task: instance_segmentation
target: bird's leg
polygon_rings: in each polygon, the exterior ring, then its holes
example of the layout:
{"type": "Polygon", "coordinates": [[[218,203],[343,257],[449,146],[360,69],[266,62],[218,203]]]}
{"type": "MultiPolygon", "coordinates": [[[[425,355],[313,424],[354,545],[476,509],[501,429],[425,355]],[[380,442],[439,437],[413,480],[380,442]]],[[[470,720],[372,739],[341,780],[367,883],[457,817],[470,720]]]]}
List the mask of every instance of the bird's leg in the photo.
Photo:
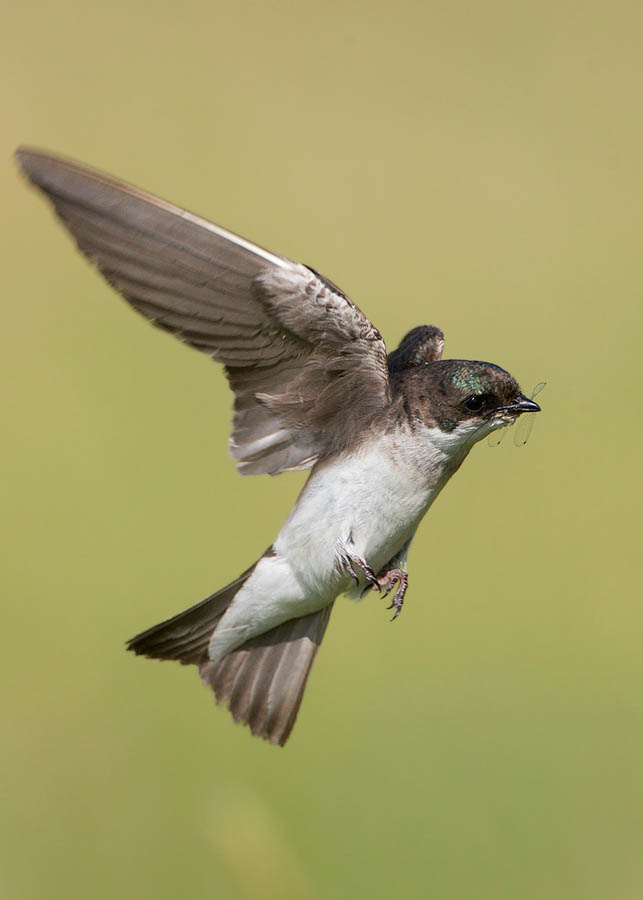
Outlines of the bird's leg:
{"type": "Polygon", "coordinates": [[[357,587],[360,583],[359,572],[367,582],[367,590],[369,586],[376,590],[380,591],[380,586],[374,571],[364,558],[358,554],[352,540],[352,534],[349,534],[348,541],[338,541],[337,548],[337,552],[336,565],[340,572],[350,575],[355,581],[357,587]]]}
{"type": "Polygon", "coordinates": [[[379,591],[384,590],[384,595],[386,598],[397,584],[396,589],[388,609],[396,609],[391,621],[395,620],[400,613],[403,607],[404,597],[408,587],[408,576],[407,572],[400,568],[394,567],[381,572],[377,577],[379,591]]]}
{"type": "Polygon", "coordinates": [[[409,548],[413,535],[408,540],[380,571],[377,576],[377,586],[372,585],[373,590],[377,589],[381,593],[383,589],[386,598],[395,586],[395,592],[388,609],[396,609],[391,621],[396,619],[402,610],[404,599],[408,586],[408,575],[406,571],[406,563],[409,548]]]}

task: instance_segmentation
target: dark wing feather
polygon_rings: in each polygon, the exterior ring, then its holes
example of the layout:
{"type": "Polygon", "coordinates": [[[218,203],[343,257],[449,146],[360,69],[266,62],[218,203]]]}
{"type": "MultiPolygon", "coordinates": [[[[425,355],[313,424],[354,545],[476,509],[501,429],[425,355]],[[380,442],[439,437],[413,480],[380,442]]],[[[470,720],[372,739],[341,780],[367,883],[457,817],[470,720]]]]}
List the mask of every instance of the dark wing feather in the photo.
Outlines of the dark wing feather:
{"type": "Polygon", "coordinates": [[[389,373],[393,375],[413,367],[440,360],[444,344],[444,333],[435,326],[423,325],[415,328],[408,332],[402,340],[397,348],[388,355],[388,365],[389,373]]]}
{"type": "Polygon", "coordinates": [[[132,306],[160,328],[223,364],[236,398],[231,450],[242,474],[276,473],[290,469],[310,467],[318,457],[349,442],[390,400],[384,341],[368,319],[341,291],[309,269],[263,249],[203,219],[136,188],[85,167],[38,151],[22,148],[16,157],[29,179],[45,193],[82,250],[132,306]],[[360,399],[360,415],[346,415],[347,396],[360,399]]]}

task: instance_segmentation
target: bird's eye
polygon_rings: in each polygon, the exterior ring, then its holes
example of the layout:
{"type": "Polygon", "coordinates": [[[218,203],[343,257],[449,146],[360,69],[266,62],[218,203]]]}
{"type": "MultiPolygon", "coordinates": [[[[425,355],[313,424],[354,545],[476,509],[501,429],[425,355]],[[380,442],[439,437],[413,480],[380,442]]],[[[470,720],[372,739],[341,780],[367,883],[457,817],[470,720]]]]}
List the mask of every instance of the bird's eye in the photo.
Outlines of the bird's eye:
{"type": "Polygon", "coordinates": [[[483,396],[478,395],[472,395],[466,399],[464,404],[467,409],[473,412],[479,412],[483,409],[485,405],[485,401],[483,396]]]}

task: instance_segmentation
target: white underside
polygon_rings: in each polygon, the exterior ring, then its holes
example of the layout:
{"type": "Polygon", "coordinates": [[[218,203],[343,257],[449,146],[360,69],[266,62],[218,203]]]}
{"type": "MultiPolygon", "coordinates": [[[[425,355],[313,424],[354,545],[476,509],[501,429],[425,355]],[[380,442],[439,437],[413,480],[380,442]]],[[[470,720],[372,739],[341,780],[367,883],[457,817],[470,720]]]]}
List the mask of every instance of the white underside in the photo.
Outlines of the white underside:
{"type": "Polygon", "coordinates": [[[338,552],[343,544],[365,560],[376,573],[393,558],[412,537],[421,519],[452,473],[465,457],[473,442],[471,428],[446,434],[436,429],[419,428],[413,432],[403,431],[371,439],[354,452],[316,466],[274,544],[275,556],[263,558],[237,595],[214,632],[209,648],[210,659],[216,661],[249,639],[265,632],[285,621],[316,611],[330,604],[337,595],[354,587],[354,580],[338,567],[338,552]]]}

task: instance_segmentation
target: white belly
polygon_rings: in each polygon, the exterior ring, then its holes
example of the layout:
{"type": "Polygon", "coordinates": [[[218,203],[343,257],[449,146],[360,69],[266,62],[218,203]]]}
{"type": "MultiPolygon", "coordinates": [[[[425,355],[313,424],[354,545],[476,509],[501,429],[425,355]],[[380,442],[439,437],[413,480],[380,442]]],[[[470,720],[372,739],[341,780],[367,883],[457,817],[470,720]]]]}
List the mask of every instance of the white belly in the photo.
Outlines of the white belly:
{"type": "Polygon", "coordinates": [[[392,455],[390,446],[368,445],[351,456],[334,461],[314,471],[296,505],[275,542],[275,549],[280,556],[284,556],[306,582],[328,580],[334,568],[338,542],[351,540],[358,552],[376,572],[397,552],[413,533],[431,501],[433,493],[426,480],[420,479],[417,472],[410,469],[403,453],[392,455]]]}
{"type": "Polygon", "coordinates": [[[379,441],[367,443],[351,454],[336,458],[315,468],[274,544],[275,556],[264,558],[239,592],[214,633],[210,648],[211,659],[219,658],[246,640],[288,620],[324,608],[340,593],[349,589],[354,581],[337,567],[338,543],[351,541],[357,553],[377,572],[394,556],[412,536],[424,514],[447,480],[446,456],[427,439],[428,434],[384,434],[379,441]]]}

